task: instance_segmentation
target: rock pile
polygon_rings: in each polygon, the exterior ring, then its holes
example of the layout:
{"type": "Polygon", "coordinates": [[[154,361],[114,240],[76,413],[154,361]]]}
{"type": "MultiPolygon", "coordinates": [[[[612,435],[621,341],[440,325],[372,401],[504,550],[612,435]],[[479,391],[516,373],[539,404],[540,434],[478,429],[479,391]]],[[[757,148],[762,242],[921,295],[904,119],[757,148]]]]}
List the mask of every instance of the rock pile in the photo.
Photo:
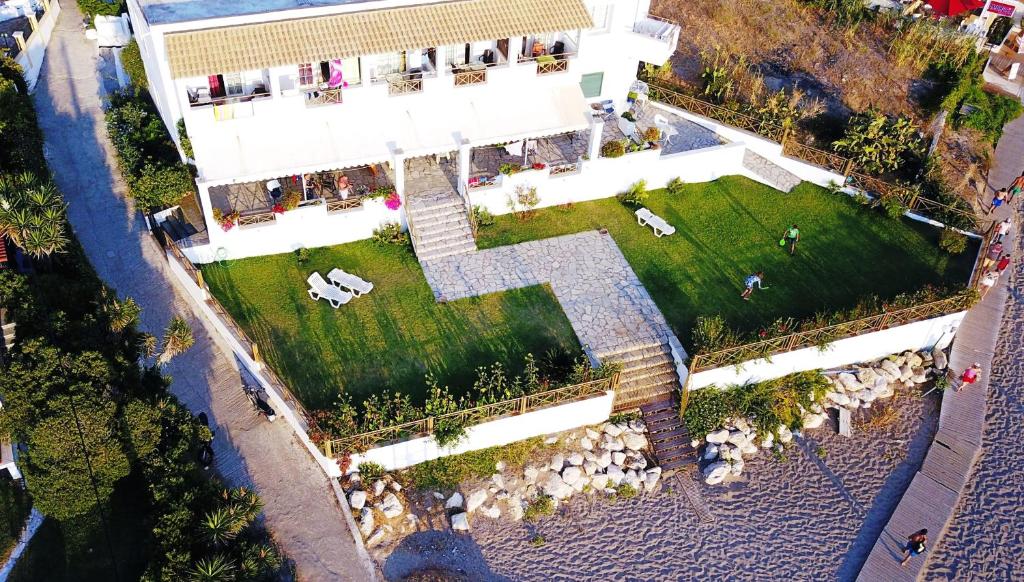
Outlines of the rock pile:
{"type": "Polygon", "coordinates": [[[402,486],[389,475],[385,475],[368,485],[362,482],[359,473],[353,473],[349,478],[348,502],[354,513],[360,531],[365,540],[367,547],[373,547],[389,537],[396,529],[404,529],[409,522],[415,522],[417,516],[407,512],[406,503],[401,493],[402,486]]]}
{"type": "MultiPolygon", "coordinates": [[[[943,373],[948,365],[947,355],[942,350],[934,350],[930,353],[910,351],[832,375],[824,375],[831,385],[831,390],[808,409],[800,408],[803,430],[815,429],[824,425],[828,417],[826,408],[845,408],[851,411],[861,408],[870,408],[873,402],[892,397],[898,389],[911,388],[943,373]]],[[[761,449],[775,449],[779,451],[794,438],[794,432],[782,424],[773,432],[758,434],[749,419],[728,419],[720,430],[708,434],[705,438],[706,443],[701,457],[705,482],[712,485],[720,483],[731,476],[740,476],[744,468],[744,460],[756,456],[761,449]]],[[[698,439],[691,443],[695,449],[701,444],[698,439]]]]}

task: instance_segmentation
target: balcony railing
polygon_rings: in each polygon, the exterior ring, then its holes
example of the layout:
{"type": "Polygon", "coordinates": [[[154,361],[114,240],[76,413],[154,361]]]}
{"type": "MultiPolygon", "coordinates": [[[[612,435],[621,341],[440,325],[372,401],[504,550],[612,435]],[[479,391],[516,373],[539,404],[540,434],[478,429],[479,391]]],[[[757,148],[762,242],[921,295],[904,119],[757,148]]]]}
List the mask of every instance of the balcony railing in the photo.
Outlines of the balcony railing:
{"type": "Polygon", "coordinates": [[[210,97],[202,95],[189,95],[189,100],[191,108],[201,108],[209,106],[219,106],[240,103],[246,103],[270,98],[271,94],[267,91],[259,91],[246,95],[242,95],[218,97],[210,97]]]}
{"type": "Polygon", "coordinates": [[[362,204],[362,197],[351,197],[347,199],[335,199],[327,200],[327,209],[328,213],[333,213],[360,208],[362,204]]]}
{"type": "Polygon", "coordinates": [[[676,24],[656,17],[648,16],[638,20],[634,23],[633,32],[639,34],[643,35],[665,42],[670,42],[677,33],[679,26],[676,24]]]}
{"type": "Polygon", "coordinates": [[[487,68],[479,68],[481,69],[467,70],[456,70],[454,73],[454,82],[455,86],[463,86],[484,83],[487,81],[487,68]]]}
{"type": "Polygon", "coordinates": [[[239,227],[244,227],[258,225],[273,222],[275,222],[275,212],[268,210],[238,216],[237,223],[239,227]]]}
{"type": "Polygon", "coordinates": [[[550,61],[537,61],[537,75],[544,75],[567,71],[568,67],[568,60],[562,59],[550,61]]]}
{"type": "Polygon", "coordinates": [[[343,101],[341,87],[330,89],[316,89],[310,90],[305,93],[305,103],[307,107],[313,107],[334,104],[341,104],[343,101]]]}
{"type": "Polygon", "coordinates": [[[389,95],[398,95],[421,92],[423,89],[422,77],[420,73],[406,74],[396,74],[387,75],[385,78],[389,89],[389,95]]]}

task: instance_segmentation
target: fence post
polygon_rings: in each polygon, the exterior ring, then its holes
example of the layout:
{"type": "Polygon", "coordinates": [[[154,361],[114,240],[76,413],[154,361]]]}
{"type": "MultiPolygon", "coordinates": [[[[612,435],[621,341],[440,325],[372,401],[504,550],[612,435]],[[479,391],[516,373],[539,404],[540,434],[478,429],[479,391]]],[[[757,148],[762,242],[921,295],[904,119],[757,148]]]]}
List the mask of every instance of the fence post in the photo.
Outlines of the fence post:
{"type": "Polygon", "coordinates": [[[525,395],[519,398],[519,414],[525,414],[527,411],[527,397],[525,395]]]}
{"type": "Polygon", "coordinates": [[[324,443],[325,456],[330,459],[334,458],[332,441],[328,438],[324,443]]]}
{"type": "Polygon", "coordinates": [[[203,276],[201,270],[196,269],[196,280],[197,284],[201,290],[207,290],[203,276]]]}
{"type": "Polygon", "coordinates": [[[785,147],[788,140],[790,136],[790,127],[784,127],[784,129],[781,140],[780,144],[781,144],[783,148],[783,152],[785,151],[785,147]]]}
{"type": "Polygon", "coordinates": [[[890,313],[885,313],[882,318],[879,324],[877,329],[880,331],[886,329],[888,325],[891,318],[890,313]]]}
{"type": "Polygon", "coordinates": [[[435,417],[431,416],[426,418],[426,433],[432,435],[434,432],[434,418],[435,417]]]}
{"type": "Polygon", "coordinates": [[[262,368],[263,362],[257,343],[251,343],[252,356],[254,361],[257,365],[262,368]]]}
{"type": "Polygon", "coordinates": [[[847,158],[845,163],[842,169],[842,173],[845,178],[848,178],[853,172],[854,167],[854,163],[852,159],[847,158]]]}

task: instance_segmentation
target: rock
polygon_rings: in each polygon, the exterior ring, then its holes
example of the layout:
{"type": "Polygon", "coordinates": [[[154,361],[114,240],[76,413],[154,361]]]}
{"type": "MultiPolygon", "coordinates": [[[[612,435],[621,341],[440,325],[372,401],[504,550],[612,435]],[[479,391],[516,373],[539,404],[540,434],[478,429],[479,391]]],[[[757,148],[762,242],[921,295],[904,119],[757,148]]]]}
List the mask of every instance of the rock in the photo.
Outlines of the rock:
{"type": "Polygon", "coordinates": [[[524,515],[524,511],[521,498],[514,496],[508,500],[508,511],[507,515],[514,521],[518,521],[522,519],[524,515]]]}
{"type": "Polygon", "coordinates": [[[628,467],[640,471],[646,469],[648,463],[646,459],[643,455],[636,455],[628,458],[626,463],[628,467]]]}
{"type": "Polygon", "coordinates": [[[385,487],[385,483],[381,480],[377,480],[372,484],[373,493],[374,497],[379,497],[383,494],[385,487]]]}
{"type": "Polygon", "coordinates": [[[585,475],[581,475],[580,479],[570,485],[576,492],[582,492],[584,488],[586,488],[590,481],[589,477],[585,475]]]}
{"type": "Polygon", "coordinates": [[[860,383],[865,386],[869,386],[874,384],[875,380],[878,378],[878,374],[874,370],[870,368],[860,368],[857,373],[857,378],[860,383]]]}
{"type": "Polygon", "coordinates": [[[364,538],[369,536],[373,531],[375,526],[375,522],[372,510],[368,507],[363,507],[361,511],[359,525],[360,531],[364,538]]]}
{"type": "Polygon", "coordinates": [[[730,465],[729,470],[732,476],[740,476],[744,467],[744,462],[741,460],[737,460],[730,465]]]}
{"type": "Polygon", "coordinates": [[[696,449],[699,447],[702,441],[698,439],[692,439],[690,443],[691,448],[696,449]]]}
{"type": "Polygon", "coordinates": [[[783,444],[787,444],[793,440],[793,435],[789,428],[784,426],[785,425],[780,425],[778,432],[778,441],[783,444]]]}
{"type": "Polygon", "coordinates": [[[470,513],[474,512],[478,508],[487,500],[488,494],[487,490],[483,489],[479,489],[469,495],[466,501],[466,511],[470,513]]]}
{"type": "Polygon", "coordinates": [[[395,481],[390,482],[390,488],[395,492],[400,492],[402,489],[402,485],[395,481]]]}
{"type": "Polygon", "coordinates": [[[639,474],[635,472],[631,472],[631,474],[627,474],[626,478],[624,480],[627,484],[631,486],[638,492],[642,491],[644,487],[644,479],[639,474]]]}
{"type": "Polygon", "coordinates": [[[594,474],[591,479],[591,485],[595,490],[599,490],[607,488],[609,481],[609,476],[602,474],[594,474]]]}
{"type": "Polygon", "coordinates": [[[399,516],[404,512],[404,508],[400,500],[392,493],[387,493],[381,503],[381,511],[389,520],[399,516]]]}
{"type": "Polygon", "coordinates": [[[585,437],[580,439],[579,444],[581,448],[587,451],[591,451],[593,448],[593,441],[589,437],[585,437]]]}
{"type": "Polygon", "coordinates": [[[594,475],[599,468],[596,462],[590,461],[585,461],[583,465],[584,472],[588,475],[594,475]]]}
{"type": "Polygon", "coordinates": [[[654,491],[661,476],[661,467],[656,467],[646,471],[643,481],[644,481],[644,490],[649,493],[654,491]]]}
{"type": "Polygon", "coordinates": [[[606,474],[611,485],[612,486],[617,486],[621,483],[625,476],[625,475],[621,468],[617,465],[610,465],[607,470],[606,474]]]}
{"type": "Polygon", "coordinates": [[[916,373],[910,377],[910,381],[916,384],[920,384],[928,381],[928,377],[927,374],[923,372],[916,373]]]}
{"type": "Polygon", "coordinates": [[[709,465],[704,469],[703,474],[706,483],[710,485],[721,483],[730,471],[730,467],[727,463],[719,461],[709,465]]]}
{"type": "Polygon", "coordinates": [[[552,445],[556,444],[559,440],[557,436],[550,436],[545,439],[544,443],[548,445],[552,445]]]}
{"type": "Polygon", "coordinates": [[[463,504],[463,497],[461,493],[455,492],[448,500],[445,505],[445,509],[462,508],[463,504]]]}
{"type": "Polygon", "coordinates": [[[555,454],[551,459],[549,466],[550,470],[560,472],[565,464],[565,460],[563,454],[555,454]]]}
{"type": "Polygon", "coordinates": [[[610,451],[622,451],[626,448],[623,438],[617,437],[610,443],[608,447],[610,451]]]}
{"type": "Polygon", "coordinates": [[[572,485],[578,481],[583,475],[583,470],[578,466],[568,466],[562,472],[562,478],[567,484],[572,485]]]}
{"type": "Polygon", "coordinates": [[[886,383],[880,388],[873,389],[872,393],[876,399],[881,399],[888,398],[893,396],[895,391],[892,386],[886,383]]]}
{"type": "Polygon", "coordinates": [[[611,457],[612,461],[615,465],[620,465],[620,466],[624,464],[626,459],[626,454],[622,452],[615,452],[611,453],[611,457]]]}
{"type": "Polygon", "coordinates": [[[623,431],[618,425],[608,423],[604,428],[604,432],[612,437],[617,437],[621,435],[623,431]]]}
{"type": "Polygon", "coordinates": [[[871,390],[862,390],[856,394],[856,398],[864,402],[872,402],[875,398],[875,393],[871,390]]]}
{"type": "Polygon", "coordinates": [[[772,447],[774,443],[774,434],[770,433],[766,433],[768,434],[762,439],[761,443],[761,447],[766,449],[772,447]]]}
{"type": "Polygon", "coordinates": [[[920,355],[916,353],[912,352],[907,352],[906,357],[906,363],[913,368],[920,367],[924,364],[924,358],[920,355]]]}
{"type": "Polygon", "coordinates": [[[492,475],[491,479],[495,486],[499,489],[505,489],[506,487],[505,482],[503,477],[500,473],[496,473],[492,475]]]}
{"type": "Polygon", "coordinates": [[[366,492],[361,490],[356,490],[351,493],[349,497],[349,503],[352,509],[357,510],[361,510],[365,505],[367,497],[366,492]]]}
{"type": "Polygon", "coordinates": [[[438,492],[433,492],[432,494],[435,499],[444,501],[443,500],[445,499],[444,495],[438,492]]]}
{"type": "Polygon", "coordinates": [[[824,424],[826,417],[820,414],[811,414],[804,417],[802,425],[804,429],[815,429],[820,427],[824,424]]]}
{"type": "Polygon", "coordinates": [[[725,443],[729,437],[730,433],[727,429],[723,429],[708,434],[705,438],[708,443],[719,444],[725,443]]]}
{"type": "Polygon", "coordinates": [[[908,365],[904,364],[900,369],[900,380],[905,381],[909,380],[914,373],[912,368],[908,365]]]}
{"type": "Polygon", "coordinates": [[[728,461],[732,459],[733,453],[733,448],[727,444],[723,444],[723,445],[719,447],[719,456],[721,460],[728,461]]]}
{"type": "Polygon", "coordinates": [[[612,463],[612,457],[610,451],[605,451],[597,457],[596,463],[601,469],[605,469],[609,467],[612,463]]]}
{"type": "Polygon", "coordinates": [[[501,514],[500,508],[496,505],[492,505],[481,510],[482,514],[492,519],[496,519],[500,518],[501,514]]]}
{"type": "Polygon", "coordinates": [[[593,441],[597,441],[600,437],[600,433],[590,428],[586,428],[585,433],[587,438],[593,441]]]}
{"type": "Polygon", "coordinates": [[[387,534],[384,528],[378,528],[371,536],[367,538],[366,543],[366,547],[371,547],[378,544],[384,540],[387,534]]]}
{"type": "Polygon", "coordinates": [[[746,433],[750,433],[752,429],[747,421],[741,418],[735,420],[734,425],[736,429],[742,432],[746,433]]]}
{"type": "Polygon", "coordinates": [[[835,392],[830,392],[826,394],[826,398],[831,401],[840,406],[845,406],[849,404],[850,398],[846,394],[842,394],[835,392]]]}
{"type": "Polygon", "coordinates": [[[890,381],[899,380],[902,374],[901,370],[897,364],[890,360],[883,360],[880,364],[881,370],[888,376],[890,381]]]}
{"type": "Polygon", "coordinates": [[[742,454],[750,456],[757,454],[759,449],[756,444],[750,441],[746,441],[741,449],[742,454]]]}
{"type": "Polygon", "coordinates": [[[631,430],[637,433],[643,434],[642,433],[646,432],[646,425],[644,421],[640,419],[629,421],[628,425],[631,430]]]}
{"type": "Polygon", "coordinates": [[[638,451],[645,449],[647,446],[647,439],[642,434],[638,434],[633,432],[624,433],[622,437],[626,448],[631,450],[638,451]]]}
{"type": "Polygon", "coordinates": [[[506,462],[500,460],[496,462],[495,466],[495,470],[500,473],[501,472],[503,472],[506,468],[506,462]]]}
{"type": "Polygon", "coordinates": [[[551,472],[540,486],[547,494],[557,499],[567,499],[572,495],[573,491],[572,487],[565,482],[560,475],[551,472]]]}
{"type": "Polygon", "coordinates": [[[708,444],[705,449],[703,456],[704,460],[711,460],[719,456],[719,449],[718,445],[712,444],[708,444]]]}
{"type": "Polygon", "coordinates": [[[845,407],[851,410],[854,410],[860,408],[861,404],[860,400],[855,398],[851,398],[849,404],[845,407]]]}
{"type": "Polygon", "coordinates": [[[524,468],[524,480],[528,483],[535,483],[538,477],[540,472],[538,468],[532,465],[524,468]]]}
{"type": "Polygon", "coordinates": [[[575,466],[581,466],[584,462],[584,458],[582,454],[578,453],[573,453],[569,455],[568,460],[569,464],[575,466]]]}
{"type": "Polygon", "coordinates": [[[846,391],[856,391],[864,388],[862,385],[853,374],[846,372],[838,374],[838,381],[843,385],[846,391]]]}
{"type": "Polygon", "coordinates": [[[730,432],[730,433],[727,439],[727,443],[739,445],[746,441],[747,439],[746,435],[741,431],[738,430],[730,432]]]}
{"type": "Polygon", "coordinates": [[[945,352],[937,348],[933,349],[931,353],[933,361],[933,366],[936,370],[943,371],[948,367],[948,360],[945,352]]]}
{"type": "Polygon", "coordinates": [[[469,531],[469,526],[468,515],[465,513],[458,513],[451,516],[451,525],[453,530],[458,531],[469,531]]]}

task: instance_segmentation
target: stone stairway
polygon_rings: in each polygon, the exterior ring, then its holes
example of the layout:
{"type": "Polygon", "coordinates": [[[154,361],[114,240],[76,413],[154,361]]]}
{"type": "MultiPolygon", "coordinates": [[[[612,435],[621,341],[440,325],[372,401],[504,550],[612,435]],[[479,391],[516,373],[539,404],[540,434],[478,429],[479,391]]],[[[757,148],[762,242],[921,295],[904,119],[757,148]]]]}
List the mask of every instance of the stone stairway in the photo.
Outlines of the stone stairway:
{"type": "Polygon", "coordinates": [[[410,197],[407,210],[411,217],[412,228],[415,234],[416,251],[420,263],[454,255],[464,254],[477,249],[463,201],[457,193],[451,191],[417,194],[410,197]]]}
{"type": "Polygon", "coordinates": [[[744,168],[759,178],[760,181],[782,192],[789,192],[800,183],[801,179],[778,165],[750,150],[746,149],[744,153],[743,164],[744,168]]]}
{"type": "Polygon", "coordinates": [[[603,362],[617,362],[622,364],[619,386],[616,395],[615,410],[626,410],[635,408],[647,402],[652,402],[671,398],[680,386],[674,363],[668,343],[655,340],[650,340],[617,352],[598,354],[599,359],[603,362]]]}
{"type": "Polygon", "coordinates": [[[691,439],[682,422],[678,401],[674,397],[656,401],[652,401],[642,405],[641,410],[648,432],[648,436],[656,460],[666,476],[697,462],[696,452],[691,446],[691,439]]]}

